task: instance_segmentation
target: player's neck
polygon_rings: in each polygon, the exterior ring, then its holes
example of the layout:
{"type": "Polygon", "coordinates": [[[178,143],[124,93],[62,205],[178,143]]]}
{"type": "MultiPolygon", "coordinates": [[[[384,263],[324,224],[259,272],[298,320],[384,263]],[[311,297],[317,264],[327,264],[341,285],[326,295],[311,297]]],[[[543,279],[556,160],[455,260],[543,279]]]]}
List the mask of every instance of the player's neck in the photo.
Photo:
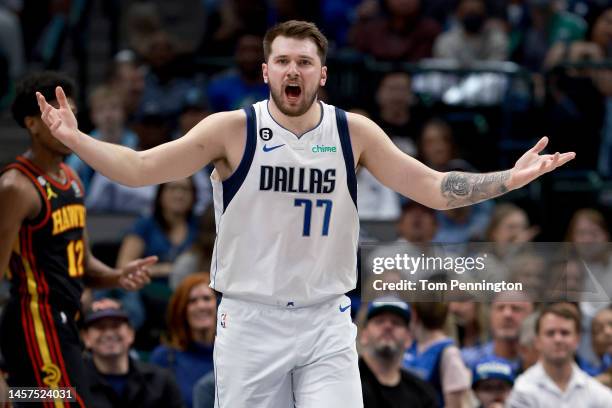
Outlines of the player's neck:
{"type": "Polygon", "coordinates": [[[269,110],[271,115],[275,121],[288,130],[297,135],[300,136],[317,126],[321,119],[321,105],[316,99],[307,111],[303,114],[299,116],[289,116],[280,111],[272,99],[269,100],[269,110]]]}
{"type": "Polygon", "coordinates": [[[63,177],[63,173],[61,169],[61,164],[63,161],[64,157],[48,150],[34,145],[23,155],[47,174],[54,177],[63,177]]]}

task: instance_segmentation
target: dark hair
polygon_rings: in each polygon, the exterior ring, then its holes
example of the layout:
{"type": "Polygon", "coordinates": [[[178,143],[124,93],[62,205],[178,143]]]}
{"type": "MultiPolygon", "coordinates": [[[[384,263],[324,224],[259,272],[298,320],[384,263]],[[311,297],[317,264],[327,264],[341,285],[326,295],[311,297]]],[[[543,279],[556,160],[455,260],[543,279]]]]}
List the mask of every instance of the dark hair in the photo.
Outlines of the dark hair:
{"type": "Polygon", "coordinates": [[[581,332],[581,319],[576,307],[568,302],[562,302],[560,303],[554,303],[544,308],[538,317],[536,321],[535,330],[537,335],[539,333],[541,322],[544,316],[551,314],[562,318],[568,320],[573,320],[577,335],[581,332]]]}
{"type": "Polygon", "coordinates": [[[76,95],[76,86],[74,82],[63,73],[51,71],[44,71],[31,74],[23,78],[16,86],[16,93],[15,98],[11,107],[12,114],[15,120],[20,126],[25,128],[25,118],[28,116],[40,116],[40,111],[36,97],[36,92],[40,92],[49,103],[56,100],[55,90],[57,86],[61,86],[67,97],[75,99],[76,95]]]}
{"type": "Polygon", "coordinates": [[[296,20],[290,20],[275,25],[266,32],[263,41],[264,55],[265,61],[267,61],[271,52],[271,45],[275,38],[279,36],[301,39],[311,39],[317,47],[319,57],[323,66],[325,64],[328,48],[328,41],[314,23],[296,20]]]}
{"type": "Polygon", "coordinates": [[[448,313],[448,304],[444,302],[414,302],[411,306],[418,318],[425,328],[431,330],[440,329],[444,328],[448,313]]]}
{"type": "Polygon", "coordinates": [[[609,3],[607,2],[600,2],[604,4],[603,5],[592,4],[588,6],[588,11],[584,18],[587,24],[587,29],[584,37],[586,41],[592,41],[592,36],[596,25],[599,19],[612,8],[612,5],[604,3],[609,3]]]}
{"type": "MultiPolygon", "coordinates": [[[[159,185],[156,194],[154,202],[153,218],[158,222],[164,232],[169,232],[170,226],[164,216],[161,200],[162,195],[164,190],[171,182],[159,185]]],[[[193,216],[193,211],[197,197],[197,189],[194,181],[192,177],[187,178],[191,185],[191,189],[193,200],[191,207],[189,210],[186,218],[189,219],[193,216]]]]}
{"type": "Polygon", "coordinates": [[[444,142],[450,146],[451,155],[451,159],[457,158],[457,147],[454,139],[452,126],[447,121],[442,118],[438,117],[433,117],[426,122],[421,128],[421,132],[418,139],[417,146],[420,158],[423,159],[422,155],[424,142],[424,135],[426,129],[432,127],[440,129],[444,142]]]}

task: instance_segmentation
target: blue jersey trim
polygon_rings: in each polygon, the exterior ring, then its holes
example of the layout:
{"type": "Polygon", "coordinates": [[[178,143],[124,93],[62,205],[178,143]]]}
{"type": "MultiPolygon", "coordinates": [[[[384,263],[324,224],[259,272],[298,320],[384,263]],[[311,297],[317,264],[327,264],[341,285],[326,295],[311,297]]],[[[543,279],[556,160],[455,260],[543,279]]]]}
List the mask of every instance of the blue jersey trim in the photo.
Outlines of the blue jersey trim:
{"type": "Polygon", "coordinates": [[[357,208],[357,183],[354,160],[348,125],[346,115],[344,111],[336,107],[335,109],[336,117],[336,121],[346,168],[347,178],[347,185],[351,196],[356,208],[357,208]]]}
{"type": "Polygon", "coordinates": [[[247,131],[245,149],[242,158],[237,168],[229,178],[222,182],[223,190],[223,211],[225,211],[233,198],[239,190],[247,176],[253,160],[256,148],[256,114],[253,106],[244,109],[246,114],[247,131]]]}

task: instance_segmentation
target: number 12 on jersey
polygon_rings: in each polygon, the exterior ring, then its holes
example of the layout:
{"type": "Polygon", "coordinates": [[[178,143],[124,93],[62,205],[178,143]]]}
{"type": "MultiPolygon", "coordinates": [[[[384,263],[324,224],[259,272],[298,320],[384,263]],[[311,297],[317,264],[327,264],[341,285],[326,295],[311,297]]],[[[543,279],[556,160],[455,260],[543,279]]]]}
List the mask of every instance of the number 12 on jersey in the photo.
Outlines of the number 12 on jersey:
{"type": "MultiPolygon", "coordinates": [[[[303,232],[303,236],[310,236],[311,225],[312,205],[313,201],[309,199],[296,198],[294,202],[294,207],[299,207],[304,206],[304,215],[303,232]]],[[[323,223],[322,230],[322,236],[327,236],[328,235],[332,206],[332,201],[327,199],[317,199],[315,202],[316,207],[324,207],[323,223]]]]}
{"type": "Polygon", "coordinates": [[[77,278],[84,275],[84,241],[80,239],[75,241],[70,241],[67,247],[68,271],[70,277],[77,278]]]}

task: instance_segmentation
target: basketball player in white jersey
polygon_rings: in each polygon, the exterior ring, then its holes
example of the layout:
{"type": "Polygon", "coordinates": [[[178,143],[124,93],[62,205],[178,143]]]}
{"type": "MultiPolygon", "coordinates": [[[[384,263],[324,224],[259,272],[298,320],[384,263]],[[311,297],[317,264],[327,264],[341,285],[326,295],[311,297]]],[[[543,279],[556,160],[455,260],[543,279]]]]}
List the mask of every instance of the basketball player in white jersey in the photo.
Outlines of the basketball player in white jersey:
{"type": "Polygon", "coordinates": [[[216,408],[258,407],[355,408],[363,407],[355,346],[356,329],[350,320],[350,302],[344,294],[356,286],[356,256],[359,224],[356,206],[355,166],[364,166],[382,183],[405,196],[438,210],[474,204],[520,187],[574,158],[574,153],[539,154],[548,142],[544,137],[509,170],[487,174],[439,173],[399,151],[376,124],[364,117],[342,111],[317,100],[318,87],[325,85],[327,40],[312,23],[291,21],[270,28],[264,39],[263,79],[269,84],[271,98],[243,110],[218,113],[206,118],[180,139],[140,152],[100,141],[81,133],[60,87],[56,93],[60,108],[51,106],[38,94],[42,117],[55,136],[99,172],[116,181],[133,187],[184,179],[212,161],[217,229],[217,237],[211,269],[211,286],[223,295],[219,308],[215,350],[216,408]]]}

